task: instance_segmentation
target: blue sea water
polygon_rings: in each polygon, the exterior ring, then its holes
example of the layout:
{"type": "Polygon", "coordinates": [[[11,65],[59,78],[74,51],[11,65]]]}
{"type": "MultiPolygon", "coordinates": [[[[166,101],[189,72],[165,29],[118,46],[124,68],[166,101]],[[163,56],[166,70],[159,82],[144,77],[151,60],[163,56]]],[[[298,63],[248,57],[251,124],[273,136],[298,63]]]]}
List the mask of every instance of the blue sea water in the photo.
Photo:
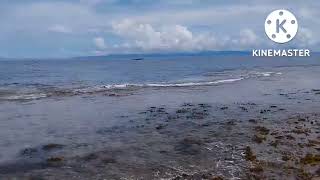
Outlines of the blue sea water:
{"type": "Polygon", "coordinates": [[[0,99],[38,98],[48,96],[49,93],[60,91],[73,91],[84,92],[104,89],[118,88],[154,86],[158,87],[177,86],[209,85],[235,81],[254,76],[268,76],[270,71],[273,67],[286,66],[307,66],[320,65],[318,56],[303,58],[286,58],[282,57],[272,58],[264,58],[254,57],[242,55],[206,55],[198,56],[194,55],[168,56],[152,56],[137,60],[128,56],[124,58],[114,57],[97,58],[91,57],[80,59],[48,60],[10,60],[0,61],[0,99]]]}
{"type": "MultiPolygon", "coordinates": [[[[27,148],[40,147],[48,143],[66,144],[65,148],[58,152],[67,157],[74,157],[80,154],[85,154],[109,148],[113,142],[118,146],[117,140],[105,133],[114,127],[131,126],[133,121],[145,119],[143,112],[150,107],[164,107],[169,111],[175,112],[177,107],[184,103],[206,103],[221,106],[237,103],[256,103],[262,108],[264,104],[289,104],[285,109],[293,108],[292,113],[303,108],[311,111],[313,106],[318,107],[318,100],[312,93],[304,94],[312,89],[320,89],[318,77],[320,67],[309,67],[320,65],[318,57],[304,58],[255,58],[244,55],[221,55],[217,56],[160,56],[146,57],[142,60],[132,60],[137,57],[94,58],[55,60],[14,60],[0,61],[0,165],[21,160],[21,151],[27,148]]],[[[225,115],[229,118],[221,118],[221,121],[230,119],[229,115],[223,111],[212,113],[216,116],[225,115]]],[[[144,144],[138,147],[144,147],[146,142],[137,142],[144,144]]],[[[236,117],[239,112],[235,110],[236,117]]],[[[251,119],[252,113],[248,113],[251,119]]]]}

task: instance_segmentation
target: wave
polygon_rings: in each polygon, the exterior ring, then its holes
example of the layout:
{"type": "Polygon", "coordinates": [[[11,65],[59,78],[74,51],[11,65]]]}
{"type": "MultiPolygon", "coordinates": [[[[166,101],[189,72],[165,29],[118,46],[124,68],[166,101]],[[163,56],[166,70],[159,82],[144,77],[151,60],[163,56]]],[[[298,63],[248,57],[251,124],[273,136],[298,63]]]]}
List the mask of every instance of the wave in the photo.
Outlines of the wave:
{"type": "Polygon", "coordinates": [[[195,82],[177,83],[156,83],[138,84],[122,84],[106,85],[102,86],[103,88],[110,89],[121,89],[133,87],[182,87],[197,86],[201,86],[218,84],[225,83],[230,83],[242,80],[245,78],[236,78],[234,79],[229,79],[212,81],[202,82],[195,82]]]}
{"type": "Polygon", "coordinates": [[[39,92],[24,94],[9,94],[6,96],[2,96],[1,95],[0,100],[13,100],[11,101],[18,100],[34,100],[49,97],[67,96],[71,96],[85,94],[91,94],[98,93],[115,90],[131,90],[139,88],[156,87],[162,88],[171,87],[179,87],[202,86],[211,85],[225,83],[230,83],[242,80],[245,78],[237,78],[235,79],[229,79],[213,81],[203,82],[199,82],[177,83],[159,83],[137,84],[116,84],[99,86],[75,89],[62,89],[58,90],[55,88],[51,90],[49,89],[45,91],[47,92],[39,92]]]}
{"type": "Polygon", "coordinates": [[[13,95],[1,98],[0,99],[11,100],[34,100],[44,98],[48,96],[48,95],[44,93],[40,93],[38,94],[34,93],[32,94],[17,95],[13,95]]]}
{"type": "Polygon", "coordinates": [[[86,94],[92,94],[99,93],[108,92],[112,93],[118,90],[126,90],[130,91],[135,90],[141,88],[158,88],[181,87],[204,86],[218,85],[222,84],[233,83],[247,79],[251,78],[268,77],[275,75],[280,75],[283,73],[275,72],[250,72],[246,74],[238,75],[234,78],[229,78],[217,80],[197,81],[193,82],[171,83],[140,83],[142,84],[134,83],[112,84],[105,85],[76,88],[70,88],[66,89],[54,87],[50,88],[44,88],[46,89],[41,88],[34,92],[24,92],[26,93],[20,92],[12,93],[5,95],[4,94],[0,95],[0,100],[33,100],[49,97],[55,97],[72,96],[86,94]]]}

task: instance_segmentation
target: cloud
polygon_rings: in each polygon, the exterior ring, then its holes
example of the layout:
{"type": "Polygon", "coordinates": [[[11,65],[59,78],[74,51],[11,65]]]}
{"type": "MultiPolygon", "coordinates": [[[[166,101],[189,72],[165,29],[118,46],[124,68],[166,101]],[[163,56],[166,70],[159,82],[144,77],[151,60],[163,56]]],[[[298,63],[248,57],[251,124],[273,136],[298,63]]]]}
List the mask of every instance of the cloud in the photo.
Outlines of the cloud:
{"type": "Polygon", "coordinates": [[[2,24],[0,31],[0,46],[3,52],[9,56],[16,56],[17,47],[24,50],[17,53],[29,53],[28,56],[37,56],[39,49],[28,47],[31,40],[39,46],[44,53],[57,54],[61,53],[58,49],[65,47],[64,56],[68,52],[80,52],[77,56],[86,55],[97,50],[110,53],[127,53],[136,52],[141,53],[160,52],[195,51],[218,50],[248,50],[254,48],[271,48],[277,46],[265,36],[263,23],[266,17],[273,9],[283,8],[290,9],[298,18],[300,29],[295,39],[289,43],[283,45],[280,47],[300,47],[307,46],[312,50],[320,50],[320,32],[318,32],[320,11],[316,8],[320,6],[319,1],[297,2],[293,3],[289,0],[278,1],[274,0],[267,1],[241,0],[236,1],[186,0],[165,0],[161,1],[145,0],[66,0],[52,1],[46,0],[40,1],[34,0],[26,1],[0,1],[0,20],[2,24]],[[59,34],[69,34],[63,37],[59,34]]]}
{"type": "Polygon", "coordinates": [[[105,3],[110,4],[115,3],[119,0],[80,0],[80,3],[87,5],[93,6],[105,3]]]}
{"type": "MultiPolygon", "coordinates": [[[[196,50],[201,45],[208,44],[211,38],[194,35],[188,28],[182,25],[165,25],[157,28],[150,24],[140,23],[127,19],[118,23],[113,23],[113,32],[119,36],[123,39],[127,39],[130,44],[138,49],[140,49],[143,51],[178,51],[176,50],[191,51],[196,50]]],[[[206,46],[202,48],[207,48],[206,46]]]]}
{"type": "Polygon", "coordinates": [[[242,29],[237,36],[234,36],[231,41],[231,43],[228,42],[227,44],[229,44],[226,46],[233,47],[237,47],[238,50],[242,50],[250,48],[253,48],[259,46],[261,42],[261,37],[257,36],[257,34],[251,29],[242,29]]]}
{"type": "Polygon", "coordinates": [[[97,37],[93,39],[93,41],[95,45],[98,49],[99,50],[104,50],[108,47],[107,46],[105,42],[104,38],[100,37],[97,37]]]}
{"type": "Polygon", "coordinates": [[[219,36],[209,32],[193,32],[187,27],[179,24],[173,25],[167,25],[157,26],[150,24],[137,22],[129,19],[118,22],[113,22],[112,31],[115,35],[124,40],[124,42],[115,44],[106,49],[101,38],[94,40],[98,50],[105,50],[106,53],[125,53],[129,52],[132,53],[143,52],[147,53],[154,52],[180,52],[178,51],[188,52],[214,50],[222,50],[235,48],[236,50],[241,49],[245,49],[249,47],[254,47],[260,44],[261,40],[252,29],[246,29],[240,30],[239,34],[232,36],[219,36]]]}
{"type": "Polygon", "coordinates": [[[314,45],[318,43],[319,41],[319,39],[314,37],[316,36],[314,34],[310,29],[306,28],[300,28],[298,34],[296,38],[297,38],[297,40],[299,47],[309,47],[314,45]]]}
{"type": "Polygon", "coordinates": [[[63,33],[72,33],[72,30],[69,28],[65,26],[59,24],[55,24],[57,25],[54,25],[48,28],[48,29],[50,32],[63,33]]]}

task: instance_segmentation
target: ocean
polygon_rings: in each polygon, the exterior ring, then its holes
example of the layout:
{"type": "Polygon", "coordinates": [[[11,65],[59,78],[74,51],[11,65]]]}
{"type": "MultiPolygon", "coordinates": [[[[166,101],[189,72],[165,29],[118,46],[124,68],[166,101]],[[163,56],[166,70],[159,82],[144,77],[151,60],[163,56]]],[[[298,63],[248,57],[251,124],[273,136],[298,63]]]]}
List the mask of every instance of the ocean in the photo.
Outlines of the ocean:
{"type": "MultiPolygon", "coordinates": [[[[278,163],[284,152],[293,149],[294,156],[300,161],[304,152],[316,153],[318,146],[303,148],[299,145],[314,142],[319,129],[320,81],[319,76],[320,68],[319,58],[315,56],[308,58],[260,58],[241,55],[180,56],[116,57],[55,60],[24,60],[0,61],[0,179],[9,179],[13,177],[54,177],[65,179],[72,174],[83,179],[90,179],[94,173],[109,180],[115,177],[155,179],[175,177],[182,172],[194,174],[202,170],[213,172],[218,175],[222,174],[227,179],[235,179],[245,176],[246,168],[250,167],[244,155],[246,147],[250,146],[259,159],[266,159],[271,163],[278,163]],[[262,143],[258,144],[253,141],[258,126],[262,129],[268,128],[270,132],[262,143]],[[278,147],[272,147],[273,140],[281,137],[292,137],[290,140],[283,138],[278,147]],[[307,132],[307,135],[293,133],[307,132]]],[[[283,165],[279,170],[280,174],[289,166],[283,165]]]]}
{"type": "Polygon", "coordinates": [[[96,58],[94,57],[90,58],[55,60],[12,60],[0,61],[0,100],[24,100],[37,99],[55,96],[100,92],[105,90],[131,88],[158,87],[178,87],[191,86],[216,85],[238,81],[245,79],[282,73],[280,72],[273,72],[268,69],[275,67],[298,66],[312,66],[320,64],[317,56],[306,58],[267,58],[251,57],[247,55],[242,55],[225,54],[221,55],[197,55],[149,56],[137,59],[133,56],[96,58]]]}

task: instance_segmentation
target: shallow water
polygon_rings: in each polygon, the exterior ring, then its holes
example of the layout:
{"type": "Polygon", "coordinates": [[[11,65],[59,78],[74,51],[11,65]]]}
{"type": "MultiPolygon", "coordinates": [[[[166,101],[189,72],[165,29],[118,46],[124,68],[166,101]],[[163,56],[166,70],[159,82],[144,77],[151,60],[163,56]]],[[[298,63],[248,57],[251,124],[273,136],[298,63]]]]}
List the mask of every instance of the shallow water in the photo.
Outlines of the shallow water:
{"type": "Polygon", "coordinates": [[[88,152],[92,149],[97,149],[105,147],[105,142],[110,143],[110,140],[102,133],[104,128],[110,128],[114,126],[126,125],[130,120],[139,119],[141,115],[137,114],[150,106],[165,106],[168,110],[176,108],[182,104],[187,102],[194,103],[227,104],[253,102],[259,104],[268,104],[273,103],[280,104],[284,104],[293,110],[296,108],[299,101],[308,103],[308,106],[297,107],[301,111],[307,111],[312,109],[313,103],[316,108],[319,100],[308,94],[300,94],[304,91],[308,91],[319,88],[319,81],[318,77],[319,67],[292,67],[290,68],[274,68],[268,71],[281,72],[281,74],[275,74],[268,76],[259,76],[231,83],[215,85],[205,86],[169,87],[150,87],[146,88],[117,91],[117,95],[111,95],[107,93],[83,94],[75,96],[63,96],[51,97],[37,100],[19,101],[4,101],[0,102],[0,117],[1,121],[0,132],[0,162],[8,161],[17,159],[20,151],[27,147],[35,147],[52,142],[64,144],[69,144],[72,150],[68,152],[72,156],[78,153],[88,152]],[[73,148],[79,146],[79,144],[88,144],[83,148],[73,148]],[[282,93],[290,94],[282,96],[278,94],[282,93]],[[306,101],[309,95],[312,100],[306,101]]]}
{"type": "MultiPolygon", "coordinates": [[[[243,176],[243,167],[247,165],[242,156],[244,146],[252,138],[242,133],[250,130],[242,129],[240,125],[236,131],[232,131],[228,125],[229,120],[235,119],[237,124],[244,124],[251,118],[268,118],[274,120],[278,120],[294,113],[318,113],[320,98],[313,90],[320,89],[319,66],[304,66],[280,67],[254,67],[242,69],[202,72],[199,76],[188,76],[185,69],[184,80],[179,77],[159,82],[145,83],[148,81],[132,82],[125,82],[126,86],[120,87],[112,87],[113,83],[98,81],[90,82],[94,85],[81,87],[76,83],[75,87],[69,87],[70,82],[62,78],[64,90],[57,89],[59,85],[50,80],[45,83],[45,88],[41,85],[36,84],[24,86],[22,82],[11,85],[1,85],[2,91],[0,106],[0,170],[13,162],[13,170],[19,170],[16,164],[41,162],[51,156],[62,156],[78,162],[72,158],[94,152],[105,158],[104,151],[117,154],[120,162],[114,166],[123,166],[129,169],[121,169],[129,173],[117,172],[119,177],[140,176],[153,174],[152,168],[158,169],[161,177],[167,177],[166,173],[189,172],[195,173],[205,169],[219,173],[231,178],[243,176]],[[47,154],[43,152],[30,159],[21,155],[27,148],[40,149],[51,143],[60,144],[64,147],[47,154]],[[184,115],[164,128],[159,126],[176,114],[186,102],[195,105],[195,112],[191,111],[191,121],[184,115]],[[53,94],[40,98],[25,98],[7,99],[2,97],[35,94],[35,86],[36,92],[53,94]],[[286,110],[278,111],[265,115],[259,112],[273,104],[286,110]],[[135,163],[147,166],[136,170],[135,163]],[[85,91],[93,87],[101,88],[93,91],[85,91]],[[198,124],[205,124],[200,131],[198,124]],[[227,105],[228,111],[220,110],[227,105]],[[156,114],[152,109],[157,106],[156,114]],[[14,93],[12,89],[23,93],[14,93]],[[25,87],[21,91],[19,86],[25,87]],[[152,120],[149,125],[148,119],[152,120]]],[[[97,168],[89,163],[87,169],[97,168]]],[[[114,83],[121,85],[121,80],[114,83]]],[[[33,79],[39,83],[40,79],[33,79]]]]}
{"type": "Polygon", "coordinates": [[[241,56],[231,55],[229,56],[187,56],[149,57],[140,61],[136,61],[132,60],[128,57],[125,59],[108,58],[104,60],[97,60],[93,59],[83,60],[68,59],[66,60],[32,60],[0,61],[0,100],[24,100],[46,98],[46,97],[93,93],[119,88],[129,88],[179,86],[210,85],[230,83],[249,78],[254,78],[258,76],[268,76],[275,72],[268,72],[266,69],[274,67],[289,66],[305,66],[320,65],[320,63],[317,59],[318,56],[306,58],[256,58],[248,56],[241,56]]]}

